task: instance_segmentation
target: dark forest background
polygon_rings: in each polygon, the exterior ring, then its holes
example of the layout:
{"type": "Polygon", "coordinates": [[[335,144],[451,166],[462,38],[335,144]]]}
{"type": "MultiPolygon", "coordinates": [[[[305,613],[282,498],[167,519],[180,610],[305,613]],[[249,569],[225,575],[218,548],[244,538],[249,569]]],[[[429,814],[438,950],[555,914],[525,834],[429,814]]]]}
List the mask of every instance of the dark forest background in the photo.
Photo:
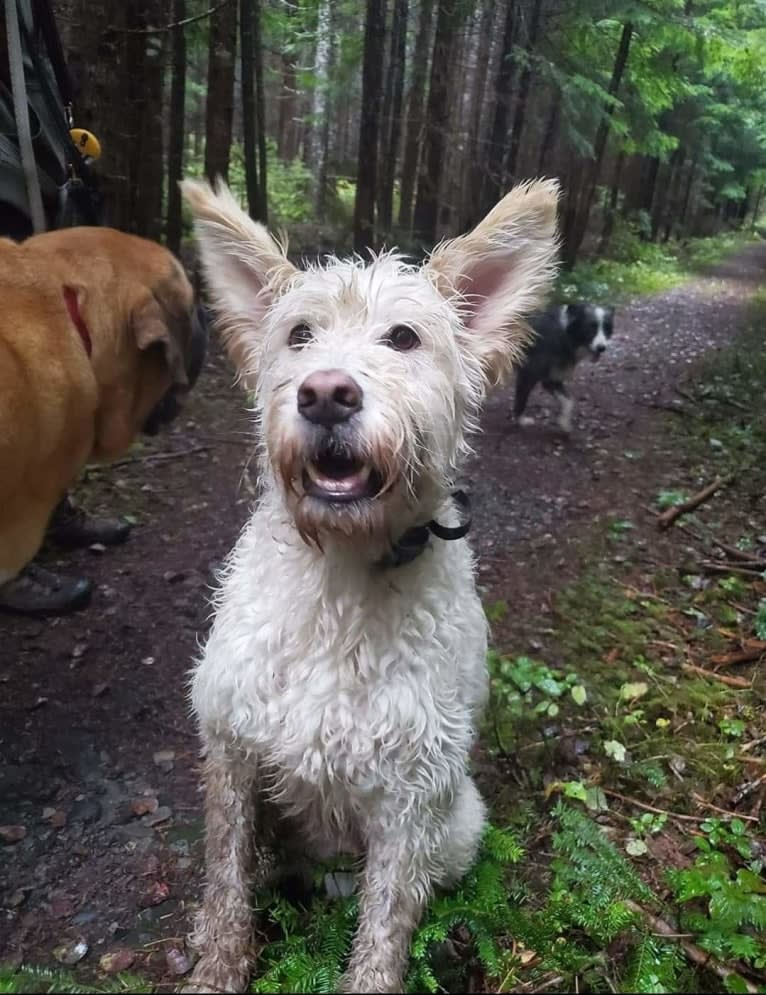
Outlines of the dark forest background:
{"type": "Polygon", "coordinates": [[[76,125],[94,130],[105,150],[99,165],[111,224],[179,246],[184,230],[176,180],[187,175],[226,176],[253,216],[289,230],[293,248],[422,246],[471,226],[514,182],[539,175],[560,177],[565,193],[562,211],[565,262],[571,265],[583,254],[627,254],[632,244],[710,234],[758,216],[766,183],[766,8],[760,0],[425,0],[170,0],[62,0],[54,5],[77,89],[76,125]]]}

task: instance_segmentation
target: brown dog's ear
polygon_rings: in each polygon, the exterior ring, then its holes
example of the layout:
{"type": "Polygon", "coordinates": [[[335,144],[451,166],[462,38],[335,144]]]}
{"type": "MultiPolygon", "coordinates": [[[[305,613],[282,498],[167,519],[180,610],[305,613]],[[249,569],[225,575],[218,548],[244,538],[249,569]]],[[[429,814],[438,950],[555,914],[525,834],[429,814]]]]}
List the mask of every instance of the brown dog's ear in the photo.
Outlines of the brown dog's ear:
{"type": "Polygon", "coordinates": [[[444,296],[455,300],[463,317],[465,332],[461,337],[461,344],[481,365],[488,383],[496,383],[516,364],[529,333],[523,318],[539,305],[554,275],[557,249],[556,217],[558,183],[547,180],[521,184],[509,192],[470,233],[444,243],[435,249],[426,265],[426,271],[444,296]]]}
{"type": "Polygon", "coordinates": [[[179,338],[178,323],[171,320],[154,295],[149,292],[134,308],[131,314],[131,325],[137,346],[142,351],[160,343],[163,347],[166,361],[174,385],[180,387],[188,387],[188,379],[185,365],[183,344],[179,338]]]}

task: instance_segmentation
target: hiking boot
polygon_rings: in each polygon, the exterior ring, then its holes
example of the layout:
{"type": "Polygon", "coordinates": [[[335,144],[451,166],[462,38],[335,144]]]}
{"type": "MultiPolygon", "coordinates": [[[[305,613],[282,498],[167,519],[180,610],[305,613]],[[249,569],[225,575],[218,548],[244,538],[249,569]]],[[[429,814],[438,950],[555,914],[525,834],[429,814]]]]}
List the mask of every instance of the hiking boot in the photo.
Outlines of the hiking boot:
{"type": "Polygon", "coordinates": [[[0,586],[0,611],[11,613],[36,616],[57,615],[67,614],[85,608],[91,599],[92,586],[89,580],[61,577],[34,564],[29,564],[13,579],[0,586]]]}
{"type": "Polygon", "coordinates": [[[107,546],[123,543],[129,535],[131,527],[128,523],[115,519],[89,517],[85,511],[72,503],[69,497],[65,496],[54,511],[47,531],[46,538],[57,545],[67,548],[78,548],[97,543],[107,546]]]}

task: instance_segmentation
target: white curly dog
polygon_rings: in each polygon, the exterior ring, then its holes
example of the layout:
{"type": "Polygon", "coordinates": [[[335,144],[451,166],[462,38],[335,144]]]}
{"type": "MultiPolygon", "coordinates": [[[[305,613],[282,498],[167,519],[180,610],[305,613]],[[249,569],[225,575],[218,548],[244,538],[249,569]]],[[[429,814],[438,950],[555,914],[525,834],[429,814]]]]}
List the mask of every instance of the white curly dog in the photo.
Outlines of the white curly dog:
{"type": "Polygon", "coordinates": [[[192,210],[206,283],[224,341],[244,380],[255,388],[260,443],[260,500],[227,563],[209,641],[193,676],[192,698],[206,757],[206,890],[192,939],[201,954],[187,991],[245,991],[253,961],[253,894],[274,870],[273,850],[299,843],[312,859],[348,853],[361,859],[359,924],[341,989],[348,992],[401,992],[413,930],[434,887],[459,880],[475,859],[486,811],[466,765],[487,692],[485,615],[475,587],[474,563],[452,494],[454,476],[487,389],[512,368],[528,333],[523,317],[539,304],[555,270],[557,184],[543,180],[514,188],[471,233],[438,246],[423,266],[410,266],[394,253],[370,261],[331,259],[321,266],[297,270],[265,229],[243,213],[227,189],[186,180],[183,193],[192,210]]]}

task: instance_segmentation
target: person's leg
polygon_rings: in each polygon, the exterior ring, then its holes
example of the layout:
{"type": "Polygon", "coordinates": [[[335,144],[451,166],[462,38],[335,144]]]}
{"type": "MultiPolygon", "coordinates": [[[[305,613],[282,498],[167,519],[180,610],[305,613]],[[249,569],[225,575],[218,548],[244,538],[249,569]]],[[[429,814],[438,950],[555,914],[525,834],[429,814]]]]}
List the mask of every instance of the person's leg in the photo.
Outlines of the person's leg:
{"type": "Polygon", "coordinates": [[[33,563],[23,568],[15,577],[0,586],[0,612],[37,616],[53,616],[66,614],[82,609],[89,604],[92,592],[92,585],[89,580],[82,578],[71,578],[55,574],[33,563]]]}
{"type": "Polygon", "coordinates": [[[0,524],[0,611],[31,615],[60,615],[85,607],[90,599],[92,585],[88,580],[57,575],[37,565],[34,560],[42,544],[51,505],[46,501],[21,500],[18,496],[6,499],[0,524]]]}
{"type": "Polygon", "coordinates": [[[123,543],[129,536],[131,525],[118,519],[91,517],[84,510],[77,506],[67,493],[55,508],[46,533],[46,539],[54,544],[67,548],[76,548],[98,543],[107,546],[123,543]]]}

